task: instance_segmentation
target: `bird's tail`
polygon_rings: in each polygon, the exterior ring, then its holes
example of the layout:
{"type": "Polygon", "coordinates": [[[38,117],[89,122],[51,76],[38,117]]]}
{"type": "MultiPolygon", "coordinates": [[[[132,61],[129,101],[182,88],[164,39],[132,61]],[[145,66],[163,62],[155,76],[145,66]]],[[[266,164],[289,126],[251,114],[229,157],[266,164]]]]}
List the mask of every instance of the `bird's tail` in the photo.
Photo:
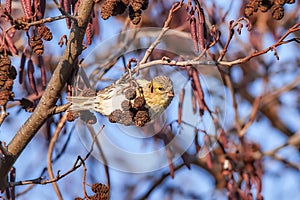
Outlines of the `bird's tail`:
{"type": "Polygon", "coordinates": [[[75,111],[92,110],[101,113],[100,107],[99,104],[99,98],[96,96],[91,97],[77,96],[69,96],[66,98],[69,102],[73,103],[72,104],[68,110],[77,112],[75,111]]]}

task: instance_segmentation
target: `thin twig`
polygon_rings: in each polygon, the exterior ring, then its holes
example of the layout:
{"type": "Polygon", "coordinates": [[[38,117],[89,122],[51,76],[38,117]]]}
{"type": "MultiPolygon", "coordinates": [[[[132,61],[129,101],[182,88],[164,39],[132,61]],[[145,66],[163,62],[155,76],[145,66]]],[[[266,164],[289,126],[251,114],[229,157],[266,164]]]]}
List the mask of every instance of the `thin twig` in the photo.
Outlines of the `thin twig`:
{"type": "Polygon", "coordinates": [[[254,101],[253,103],[252,110],[251,114],[250,115],[249,120],[242,128],[239,133],[239,137],[243,137],[245,134],[247,130],[252,124],[258,111],[261,99],[261,97],[257,97],[254,101]]]}
{"type": "Polygon", "coordinates": [[[24,181],[12,182],[9,183],[9,187],[20,185],[35,184],[41,184],[43,185],[51,183],[56,182],[61,179],[73,172],[84,164],[82,163],[87,160],[91,154],[91,153],[93,150],[94,144],[98,135],[101,133],[104,127],[104,125],[95,136],[92,143],[89,151],[84,158],[80,158],[82,157],[78,156],[72,168],[63,174],[59,174],[59,172],[56,177],[52,179],[46,180],[43,179],[43,177],[35,178],[37,179],[28,180],[24,181]]]}
{"type": "Polygon", "coordinates": [[[71,19],[75,21],[77,21],[77,18],[74,16],[65,11],[59,4],[57,1],[58,0],[53,0],[53,1],[61,13],[71,19]]]}
{"type": "Polygon", "coordinates": [[[281,162],[282,163],[292,168],[293,168],[298,171],[300,170],[300,165],[289,161],[286,159],[279,156],[275,154],[269,155],[264,154],[265,156],[269,156],[274,159],[281,162]]]}
{"type": "MultiPolygon", "coordinates": [[[[117,44],[119,45],[116,52],[114,51],[111,53],[109,57],[104,60],[106,60],[105,63],[104,63],[97,67],[97,69],[93,71],[93,72],[90,76],[90,80],[92,81],[91,86],[94,87],[98,80],[102,78],[104,74],[108,72],[114,65],[123,54],[127,51],[130,46],[130,45],[136,38],[139,29],[135,29],[131,31],[130,32],[130,36],[119,43],[117,44]],[[119,44],[121,43],[122,45],[119,44]]],[[[120,37],[126,34],[124,32],[120,37]]]]}
{"type": "MultiPolygon", "coordinates": [[[[235,32],[234,33],[234,29],[236,26],[241,26],[241,21],[246,21],[246,26],[248,26],[248,30],[250,30],[251,26],[249,25],[251,25],[250,21],[246,18],[242,17],[243,18],[240,18],[236,21],[231,21],[229,27],[229,35],[226,43],[223,49],[223,50],[220,54],[219,59],[218,57],[218,61],[221,61],[224,57],[228,50],[229,45],[232,39],[235,32]]],[[[238,27],[238,29],[241,28],[239,27],[238,27]]],[[[239,31],[240,33],[240,30],[238,30],[239,31]]]]}
{"type": "Polygon", "coordinates": [[[64,112],[71,106],[71,103],[69,103],[59,106],[54,106],[52,110],[51,108],[49,111],[49,113],[54,114],[56,114],[64,112]]]}
{"type": "MultiPolygon", "coordinates": [[[[50,141],[49,148],[48,146],[47,163],[47,167],[50,180],[55,178],[54,175],[52,165],[52,156],[54,148],[54,146],[63,127],[67,119],[67,113],[65,113],[58,124],[54,133],[50,141]]],[[[58,199],[62,199],[62,196],[60,191],[56,182],[53,182],[52,184],[57,195],[58,199]]]]}
{"type": "Polygon", "coordinates": [[[278,97],[283,93],[291,90],[296,87],[300,84],[300,76],[298,76],[295,80],[288,84],[280,88],[275,90],[270,93],[265,94],[267,95],[262,96],[261,103],[262,101],[262,105],[266,105],[270,102],[277,98],[278,97]]]}
{"type": "Polygon", "coordinates": [[[1,109],[0,120],[0,126],[1,126],[3,122],[8,115],[8,113],[6,111],[5,107],[1,105],[1,109]]]}
{"type": "Polygon", "coordinates": [[[16,198],[17,198],[25,194],[33,189],[36,185],[37,184],[33,184],[29,186],[24,190],[16,194],[16,198]]]}
{"type": "MultiPolygon", "coordinates": [[[[98,139],[97,138],[97,137],[99,134],[100,133],[96,134],[96,133],[93,127],[89,125],[87,126],[89,131],[91,135],[94,139],[93,140],[94,143],[96,143],[96,146],[99,152],[101,157],[102,157],[105,171],[108,185],[109,188],[110,186],[110,175],[109,171],[108,164],[106,157],[103,151],[100,143],[98,139]]],[[[103,125],[100,131],[102,131],[104,127],[104,125],[103,125]]]]}
{"type": "Polygon", "coordinates": [[[147,60],[152,53],[154,49],[160,42],[162,38],[166,33],[169,29],[170,21],[171,23],[173,13],[180,9],[183,5],[183,0],[180,1],[182,2],[177,2],[173,4],[172,8],[170,10],[167,18],[162,29],[162,30],[153,43],[150,45],[141,61],[140,61],[138,66],[142,64],[146,63],[147,60]]]}
{"type": "Polygon", "coordinates": [[[86,177],[87,169],[84,161],[82,161],[83,169],[84,170],[83,175],[82,184],[85,198],[88,199],[90,198],[88,197],[85,185],[86,185],[86,177]]]}
{"type": "Polygon", "coordinates": [[[237,130],[238,135],[240,135],[241,127],[239,119],[238,108],[237,100],[236,99],[236,95],[233,87],[232,82],[229,75],[228,74],[224,74],[224,77],[226,84],[227,85],[232,97],[232,104],[234,112],[234,117],[236,132],[237,130]]]}
{"type": "Polygon", "coordinates": [[[276,43],[263,50],[253,52],[247,56],[243,58],[241,58],[231,61],[223,61],[219,60],[218,63],[221,65],[228,66],[226,67],[231,67],[238,64],[244,63],[250,60],[255,57],[259,56],[273,50],[277,49],[275,48],[281,45],[293,42],[300,43],[300,38],[293,38],[286,41],[284,41],[285,38],[292,33],[299,31],[300,29],[298,26],[300,26],[300,22],[298,22],[287,31],[276,43]]]}
{"type": "MultiPolygon", "coordinates": [[[[143,200],[147,199],[154,190],[159,186],[160,186],[165,179],[170,176],[170,172],[167,172],[165,173],[161,175],[160,175],[158,179],[153,181],[153,184],[149,188],[145,194],[138,198],[135,199],[143,200]]],[[[174,169],[174,171],[176,171],[183,167],[184,165],[185,167],[185,164],[181,164],[177,166],[174,169]]]]}
{"type": "Polygon", "coordinates": [[[37,21],[31,22],[30,23],[22,21],[18,21],[18,24],[15,26],[24,26],[24,28],[25,30],[30,28],[32,26],[43,24],[50,22],[51,22],[67,18],[69,16],[63,15],[59,15],[61,16],[50,17],[42,19],[37,21]]]}
{"type": "MultiPolygon", "coordinates": [[[[201,71],[201,67],[198,66],[202,65],[209,66],[214,66],[215,68],[218,63],[215,61],[203,61],[199,60],[199,61],[194,60],[180,61],[172,60],[166,57],[163,57],[163,58],[159,60],[155,60],[147,62],[143,64],[138,63],[138,66],[132,69],[131,72],[133,74],[137,73],[138,71],[144,69],[158,65],[172,66],[185,67],[191,65],[197,69],[197,70],[201,71]]],[[[126,74],[122,75],[118,82],[120,82],[129,78],[129,74],[128,73],[124,73],[126,74]]]]}

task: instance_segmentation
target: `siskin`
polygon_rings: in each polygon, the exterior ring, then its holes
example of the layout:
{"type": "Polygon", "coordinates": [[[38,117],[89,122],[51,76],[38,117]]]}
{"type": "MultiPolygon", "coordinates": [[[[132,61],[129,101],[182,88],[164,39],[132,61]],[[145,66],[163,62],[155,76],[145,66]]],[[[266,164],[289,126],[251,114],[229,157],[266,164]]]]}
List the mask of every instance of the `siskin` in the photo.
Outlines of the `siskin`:
{"type": "Polygon", "coordinates": [[[126,125],[130,125],[143,126],[160,114],[166,109],[171,102],[174,96],[173,85],[171,79],[165,76],[157,76],[150,81],[143,79],[135,80],[137,81],[131,83],[113,84],[97,92],[97,96],[89,97],[77,96],[67,97],[67,100],[73,104],[68,110],[78,112],[76,111],[90,110],[95,111],[105,116],[109,117],[110,121],[120,123],[126,125]]]}

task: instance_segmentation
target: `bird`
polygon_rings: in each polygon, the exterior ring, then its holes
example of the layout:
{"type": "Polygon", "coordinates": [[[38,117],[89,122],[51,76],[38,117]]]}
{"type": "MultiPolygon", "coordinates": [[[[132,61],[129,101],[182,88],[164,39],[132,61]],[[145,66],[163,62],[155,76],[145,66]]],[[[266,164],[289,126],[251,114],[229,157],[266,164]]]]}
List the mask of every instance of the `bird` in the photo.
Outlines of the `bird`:
{"type": "Polygon", "coordinates": [[[69,107],[69,111],[76,112],[87,110],[94,111],[108,117],[110,122],[123,124],[127,126],[130,125],[143,126],[161,114],[169,105],[174,97],[173,82],[168,76],[155,76],[152,80],[140,79],[118,83],[116,82],[97,92],[95,96],[90,97],[82,96],[68,96],[67,100],[73,104],[69,107]]]}

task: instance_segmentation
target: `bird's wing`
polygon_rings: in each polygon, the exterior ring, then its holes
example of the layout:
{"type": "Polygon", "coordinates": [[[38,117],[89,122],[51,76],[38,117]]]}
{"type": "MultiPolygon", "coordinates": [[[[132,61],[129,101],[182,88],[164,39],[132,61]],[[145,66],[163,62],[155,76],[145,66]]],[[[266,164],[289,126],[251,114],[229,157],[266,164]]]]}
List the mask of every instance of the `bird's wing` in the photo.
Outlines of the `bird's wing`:
{"type": "Polygon", "coordinates": [[[92,97],[76,96],[69,96],[66,98],[69,102],[73,103],[72,104],[69,109],[71,111],[76,111],[89,110],[93,110],[99,112],[98,106],[99,104],[99,98],[98,100],[97,96],[92,97]]]}

